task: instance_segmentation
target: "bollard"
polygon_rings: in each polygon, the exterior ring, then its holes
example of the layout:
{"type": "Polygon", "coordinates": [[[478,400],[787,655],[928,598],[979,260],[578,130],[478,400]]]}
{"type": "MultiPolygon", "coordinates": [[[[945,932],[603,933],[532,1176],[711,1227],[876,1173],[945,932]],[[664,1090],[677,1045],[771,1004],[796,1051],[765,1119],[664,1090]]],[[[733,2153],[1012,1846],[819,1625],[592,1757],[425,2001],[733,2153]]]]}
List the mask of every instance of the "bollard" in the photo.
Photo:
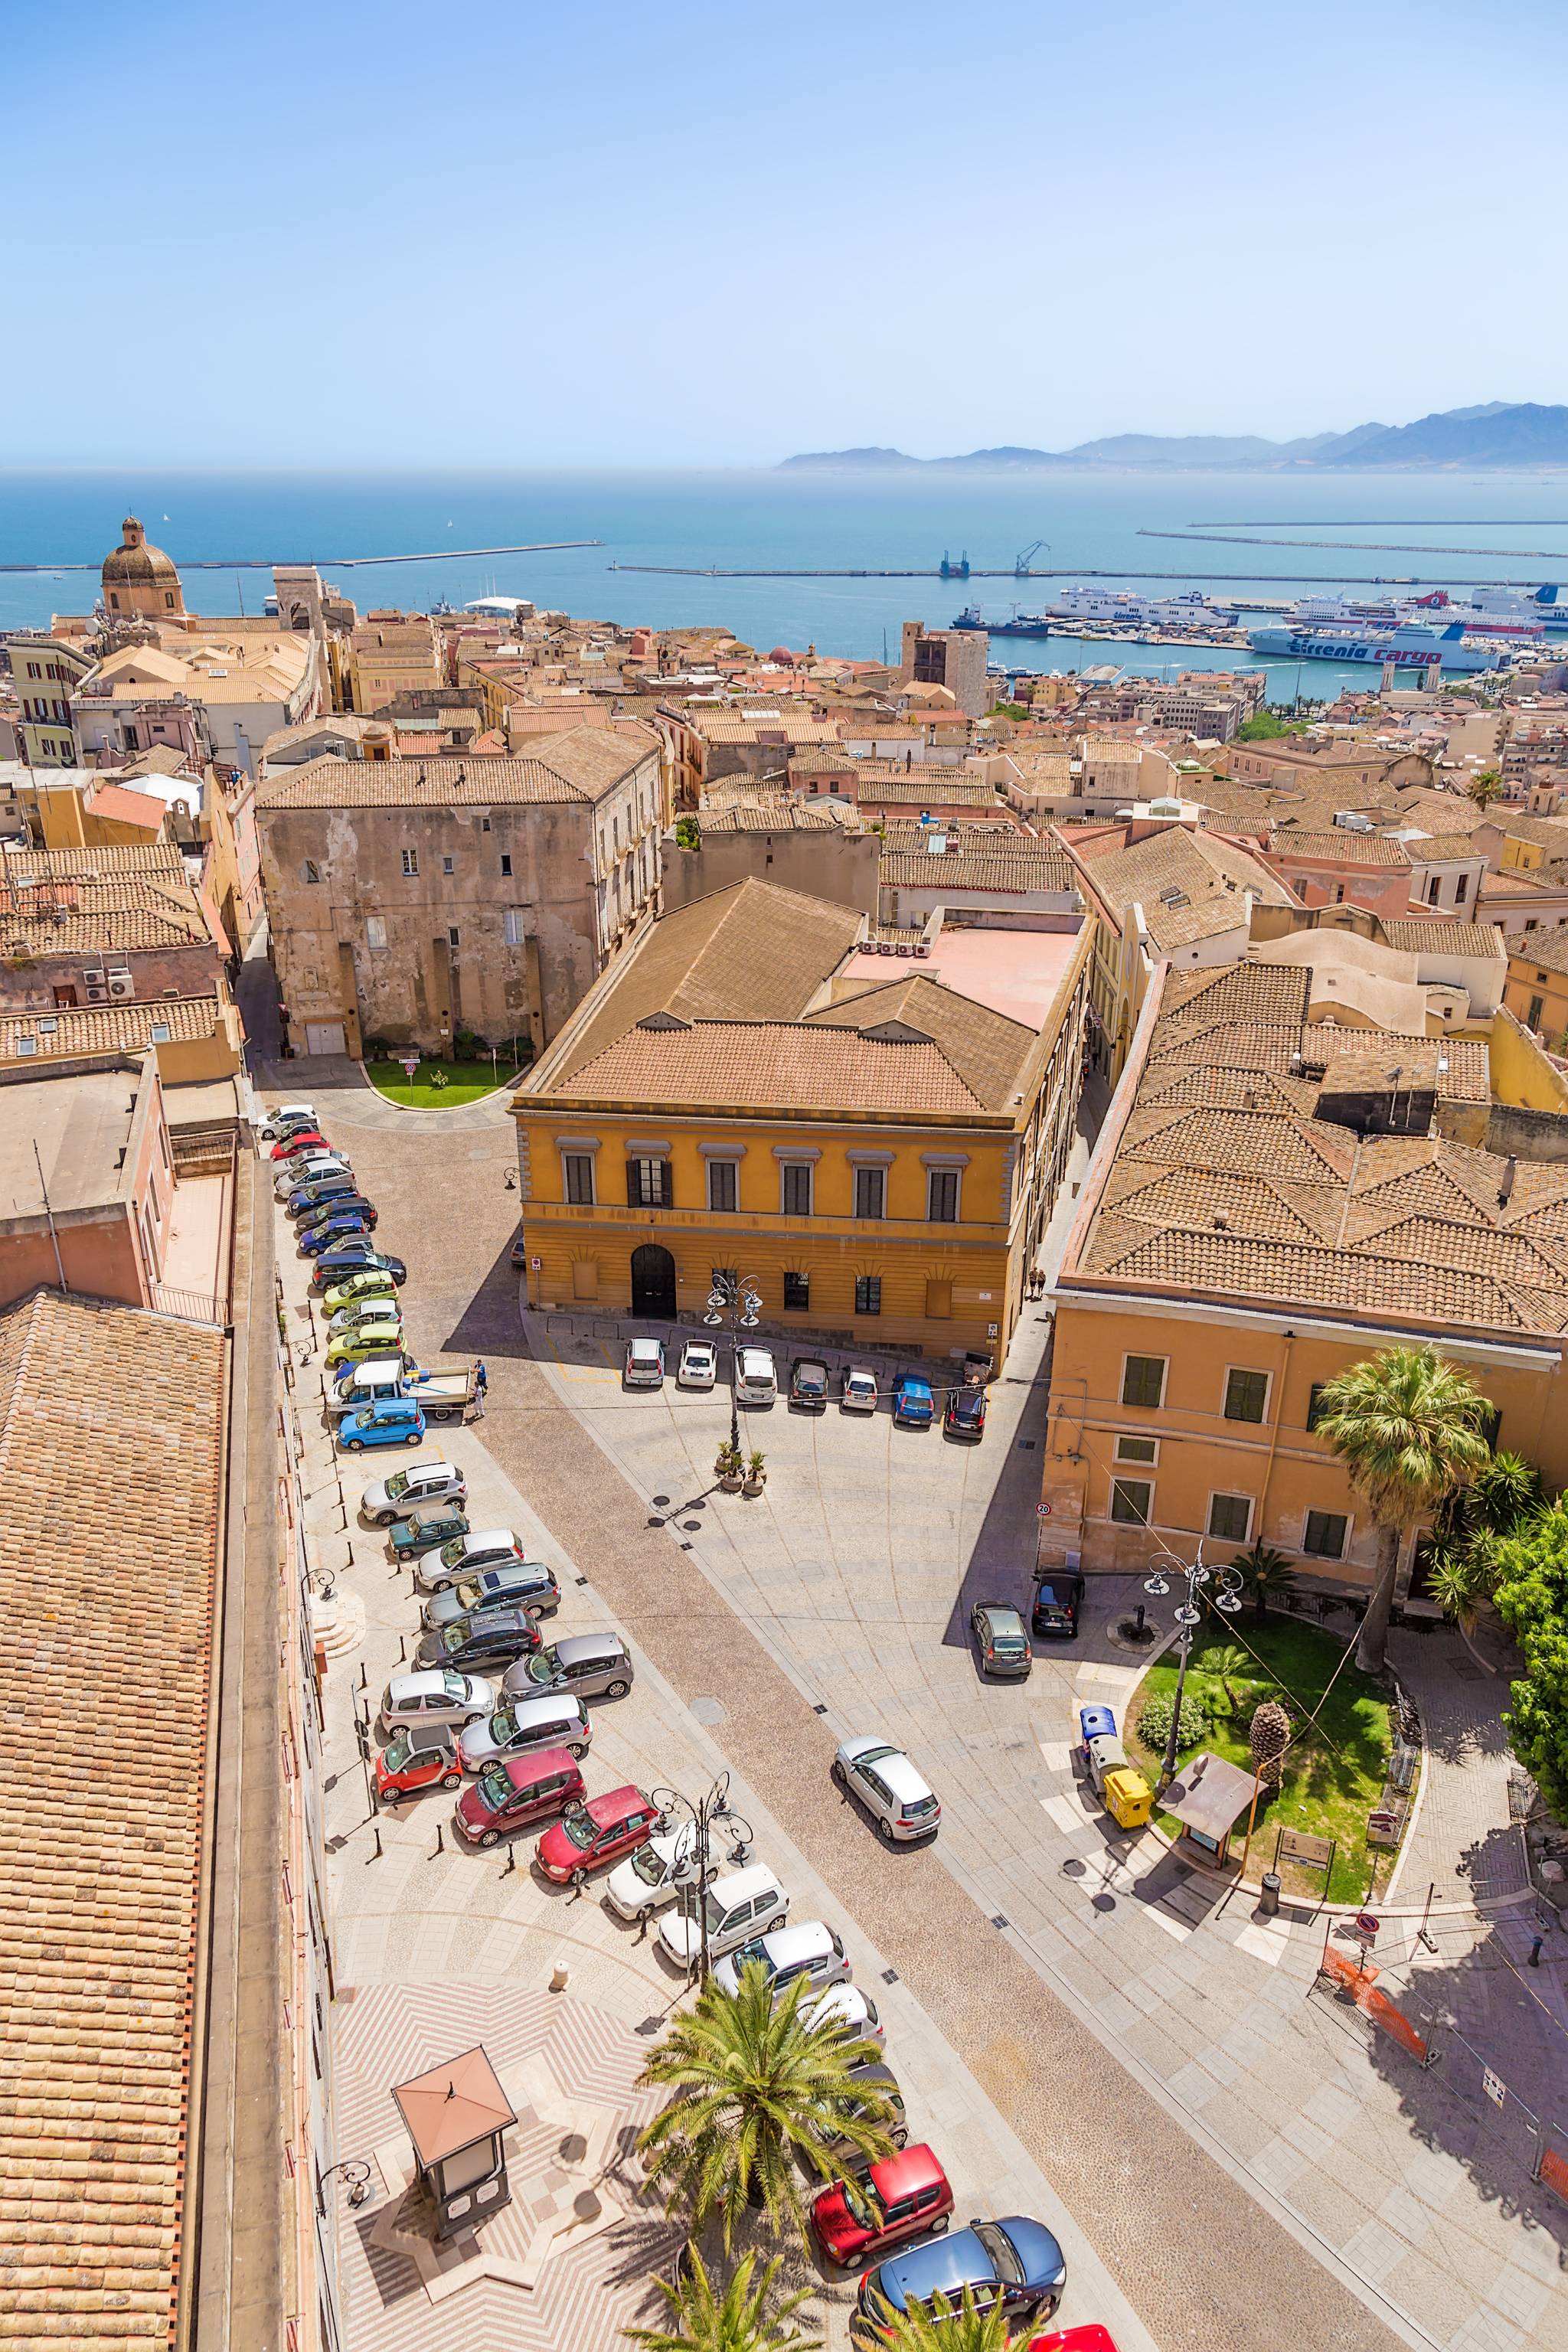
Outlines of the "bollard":
{"type": "Polygon", "coordinates": [[[382,1838],[380,1827],[376,1824],[374,1831],[374,1855],[371,1858],[383,1858],[383,1852],[382,1838]]]}
{"type": "Polygon", "coordinates": [[[1528,1965],[1534,1969],[1540,1967],[1540,1955],[1543,1946],[1544,1937],[1538,1933],[1534,1936],[1528,1959],[1528,1965]]]}
{"type": "Polygon", "coordinates": [[[445,1851],[444,1844],[444,1825],[438,1822],[435,1853],[431,1858],[440,1854],[445,1851]]]}
{"type": "Polygon", "coordinates": [[[367,1689],[367,1672],[365,1663],[362,1661],[361,1674],[358,1687],[362,1690],[367,1689]]]}
{"type": "Polygon", "coordinates": [[[509,1845],[507,1858],[502,1875],[510,1874],[516,1870],[516,1847],[514,1843],[509,1845]]]}
{"type": "Polygon", "coordinates": [[[1261,1916],[1277,1916],[1279,1907],[1281,1879],[1278,1873],[1270,1871],[1263,1873],[1260,1881],[1261,1893],[1258,1909],[1261,1916]]]}
{"type": "Polygon", "coordinates": [[[406,1662],[406,1635],[400,1635],[400,1642],[399,1655],[400,1663],[406,1662]]]}

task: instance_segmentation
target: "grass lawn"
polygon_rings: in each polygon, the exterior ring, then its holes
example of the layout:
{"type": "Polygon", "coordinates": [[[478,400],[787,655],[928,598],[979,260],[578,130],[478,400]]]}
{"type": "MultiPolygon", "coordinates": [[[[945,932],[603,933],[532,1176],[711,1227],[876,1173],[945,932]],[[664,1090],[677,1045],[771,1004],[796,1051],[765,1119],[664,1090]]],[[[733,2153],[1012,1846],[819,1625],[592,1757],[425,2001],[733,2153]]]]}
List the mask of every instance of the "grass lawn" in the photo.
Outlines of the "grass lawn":
{"type": "Polygon", "coordinates": [[[421,1059],[415,1079],[409,1081],[399,1060],[367,1062],[363,1066],[373,1085],[390,1100],[401,1107],[421,1108],[452,1108],[471,1101],[507,1083],[515,1074],[509,1060],[500,1057],[494,1070],[488,1057],[481,1062],[421,1059]],[[430,1082],[437,1072],[444,1074],[448,1083],[439,1088],[430,1082]]]}
{"type": "MultiPolygon", "coordinates": [[[[1380,1799],[1394,1738],[1388,1703],[1381,1685],[1346,1665],[1322,1710],[1317,1705],[1343,1654],[1342,1644],[1328,1633],[1292,1616],[1271,1612],[1260,1619],[1249,1610],[1235,1619],[1201,1627],[1194,1638],[1185,1692],[1202,1702],[1209,1713],[1210,1731],[1201,1746],[1251,1771],[1248,1735],[1253,1710],[1265,1697],[1279,1696],[1299,1725],[1286,1760],[1281,1789],[1260,1797],[1247,1876],[1272,1866],[1277,1832],[1287,1827],[1339,1840],[1330,1884],[1325,1891],[1322,1873],[1284,1861],[1279,1870],[1287,1893],[1359,1902],[1366,1894],[1373,1852],[1384,1883],[1392,1866],[1393,1853],[1366,1846],[1366,1815],[1380,1799]],[[1324,1738],[1306,1717],[1308,1706],[1320,1713],[1324,1738]]],[[[1177,1670],[1173,1659],[1154,1665],[1141,1688],[1137,1705],[1156,1692],[1173,1693],[1177,1670]]],[[[1129,1744],[1157,1768],[1160,1759],[1139,1740],[1135,1717],[1129,1744]]],[[[1173,1836],[1180,1825],[1159,1814],[1162,1826],[1173,1836]]]]}

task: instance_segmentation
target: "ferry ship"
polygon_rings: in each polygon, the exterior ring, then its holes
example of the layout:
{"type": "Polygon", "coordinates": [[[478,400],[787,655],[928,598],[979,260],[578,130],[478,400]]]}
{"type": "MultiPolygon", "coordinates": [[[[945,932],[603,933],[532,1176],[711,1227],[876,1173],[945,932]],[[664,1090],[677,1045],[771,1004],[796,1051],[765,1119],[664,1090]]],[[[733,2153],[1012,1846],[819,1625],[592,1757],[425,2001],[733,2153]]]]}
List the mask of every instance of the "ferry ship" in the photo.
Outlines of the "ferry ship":
{"type": "Polygon", "coordinates": [[[1500,667],[1508,659],[1504,647],[1467,646],[1462,626],[1458,621],[1444,628],[1408,620],[1394,627],[1280,624],[1252,628],[1247,635],[1251,649],[1271,659],[1317,659],[1381,667],[1384,664],[1422,671],[1477,672],[1500,667]]]}

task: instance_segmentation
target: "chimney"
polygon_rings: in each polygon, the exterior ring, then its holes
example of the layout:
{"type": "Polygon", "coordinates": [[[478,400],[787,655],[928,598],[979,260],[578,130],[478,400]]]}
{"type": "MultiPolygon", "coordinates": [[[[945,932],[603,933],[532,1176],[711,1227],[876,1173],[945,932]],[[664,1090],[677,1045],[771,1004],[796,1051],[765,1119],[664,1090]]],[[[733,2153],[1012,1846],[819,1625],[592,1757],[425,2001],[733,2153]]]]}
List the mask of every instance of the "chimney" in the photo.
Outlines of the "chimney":
{"type": "Polygon", "coordinates": [[[1498,1204],[1501,1209],[1509,1206],[1515,1185],[1518,1161],[1516,1156],[1510,1155],[1507,1161],[1503,1177],[1498,1194],[1498,1204]]]}

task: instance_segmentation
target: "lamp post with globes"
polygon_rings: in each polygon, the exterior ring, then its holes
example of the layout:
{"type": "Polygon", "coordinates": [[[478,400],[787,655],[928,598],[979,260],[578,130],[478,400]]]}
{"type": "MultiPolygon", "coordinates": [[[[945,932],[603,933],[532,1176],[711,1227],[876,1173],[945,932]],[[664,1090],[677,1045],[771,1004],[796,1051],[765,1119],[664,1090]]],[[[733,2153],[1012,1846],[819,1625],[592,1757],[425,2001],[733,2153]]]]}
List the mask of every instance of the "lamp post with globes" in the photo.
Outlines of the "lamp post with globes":
{"type": "Polygon", "coordinates": [[[730,1442],[732,1451],[740,1452],[740,1431],[738,1412],[738,1368],[739,1329],[756,1328],[763,1302],[754,1278],[715,1269],[713,1287],[709,1296],[703,1319],[710,1328],[721,1328],[728,1319],[731,1344],[731,1420],[730,1442]]]}
{"type": "Polygon", "coordinates": [[[730,1775],[726,1769],[702,1796],[694,1800],[674,1788],[658,1787],[650,1792],[667,1824],[683,1821],[690,1825],[693,1838],[692,1857],[696,1866],[695,1884],[689,1882],[680,1888],[682,1909],[694,1896],[697,1936],[692,1959],[699,1980],[705,1983],[710,1973],[709,1934],[706,1898],[710,1875],[711,1841],[715,1832],[732,1842],[728,1856],[732,1867],[743,1867],[755,1835],[751,1826],[729,1802],[730,1775]]]}
{"type": "Polygon", "coordinates": [[[1173,1612],[1180,1631],[1178,1674],[1171,1725],[1155,1794],[1163,1794],[1175,1774],[1179,1743],[1180,1717],[1194,1628],[1201,1622],[1200,1593],[1212,1583],[1218,1587],[1212,1595],[1213,1607],[1227,1615],[1240,1612],[1241,1574],[1233,1568],[1210,1569],[1203,1560],[1203,1538],[1199,1539],[1195,1561],[1189,1565],[1164,1549],[1155,1558],[1152,1573],[1144,1581],[1144,1591],[1158,1598],[1171,1591],[1171,1580],[1163,1572],[1162,1561],[1167,1562],[1179,1580],[1185,1580],[1185,1598],[1173,1612]]]}

